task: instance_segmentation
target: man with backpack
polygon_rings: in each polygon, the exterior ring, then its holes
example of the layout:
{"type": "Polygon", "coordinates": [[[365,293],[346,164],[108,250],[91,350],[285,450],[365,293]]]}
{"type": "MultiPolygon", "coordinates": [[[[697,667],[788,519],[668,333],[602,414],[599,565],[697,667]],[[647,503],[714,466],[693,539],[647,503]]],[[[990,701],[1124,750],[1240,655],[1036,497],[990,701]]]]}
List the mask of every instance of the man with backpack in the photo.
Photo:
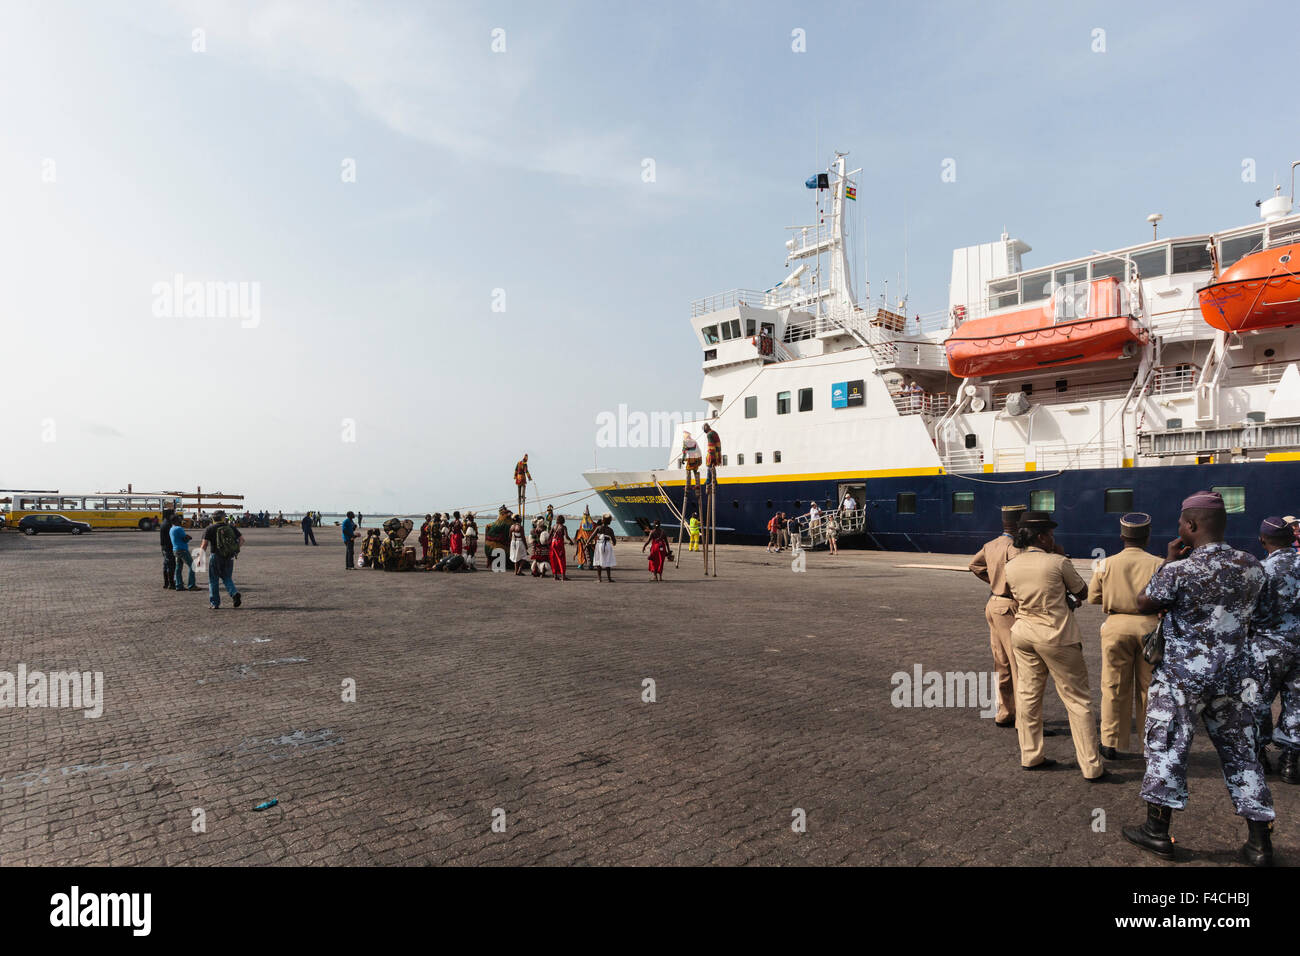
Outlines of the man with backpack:
{"type": "Polygon", "coordinates": [[[233,580],[233,565],[242,544],[242,535],[228,522],[224,511],[219,510],[212,515],[212,523],[204,533],[202,549],[207,555],[210,609],[217,610],[220,604],[220,585],[224,584],[237,609],[241,604],[241,596],[233,580]]]}

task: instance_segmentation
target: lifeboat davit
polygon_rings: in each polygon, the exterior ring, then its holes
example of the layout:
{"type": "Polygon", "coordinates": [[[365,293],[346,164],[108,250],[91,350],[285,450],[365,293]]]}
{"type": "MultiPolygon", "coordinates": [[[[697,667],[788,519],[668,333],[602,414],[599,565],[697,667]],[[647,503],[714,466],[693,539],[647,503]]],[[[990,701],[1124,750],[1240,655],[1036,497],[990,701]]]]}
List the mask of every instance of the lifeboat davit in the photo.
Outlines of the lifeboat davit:
{"type": "Polygon", "coordinates": [[[1149,336],[1128,310],[1126,292],[1115,278],[1108,277],[1064,286],[1040,306],[963,322],[944,343],[951,374],[961,378],[1022,372],[1132,357],[1149,336]]]}
{"type": "Polygon", "coordinates": [[[1198,293],[1201,312],[1204,319],[1212,327],[1228,332],[1254,331],[1300,323],[1300,247],[1298,243],[1255,252],[1239,260],[1198,293]]]}

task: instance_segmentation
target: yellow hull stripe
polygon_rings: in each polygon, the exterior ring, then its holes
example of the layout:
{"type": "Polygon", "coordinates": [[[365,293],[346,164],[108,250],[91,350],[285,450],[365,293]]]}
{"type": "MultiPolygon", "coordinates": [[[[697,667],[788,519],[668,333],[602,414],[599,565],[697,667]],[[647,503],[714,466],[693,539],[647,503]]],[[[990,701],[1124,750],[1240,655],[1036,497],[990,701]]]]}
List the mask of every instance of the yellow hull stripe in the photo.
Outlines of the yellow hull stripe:
{"type": "Polygon", "coordinates": [[[1300,452],[1273,452],[1266,455],[1266,462],[1281,461],[1300,461],[1300,452]]]}
{"type": "MultiPolygon", "coordinates": [[[[852,472],[835,472],[718,478],[718,485],[831,480],[858,481],[873,478],[925,476],[943,475],[945,471],[941,466],[916,468],[886,469],[852,472]]],[[[684,487],[685,479],[661,479],[659,483],[665,487],[684,487]]],[[[615,491],[621,489],[612,485],[595,487],[596,491],[615,491]]],[[[626,487],[642,487],[653,486],[651,482],[637,483],[626,487]]]]}

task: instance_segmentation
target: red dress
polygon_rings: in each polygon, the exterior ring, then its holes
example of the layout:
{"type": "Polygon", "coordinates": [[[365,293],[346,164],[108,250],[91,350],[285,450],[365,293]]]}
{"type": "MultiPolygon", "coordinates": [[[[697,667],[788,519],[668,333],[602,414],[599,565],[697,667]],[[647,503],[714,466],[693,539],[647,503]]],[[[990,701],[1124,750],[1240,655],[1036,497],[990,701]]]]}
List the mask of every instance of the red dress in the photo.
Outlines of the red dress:
{"type": "Polygon", "coordinates": [[[463,537],[461,531],[461,525],[459,521],[453,521],[451,527],[449,538],[449,550],[451,554],[458,555],[462,553],[463,537]]]}
{"type": "Polygon", "coordinates": [[[553,578],[567,575],[566,552],[565,546],[566,539],[564,534],[552,532],[549,548],[549,561],[553,578]]]}
{"type": "Polygon", "coordinates": [[[650,571],[657,575],[663,572],[667,549],[666,540],[661,534],[651,538],[648,566],[650,571]]]}

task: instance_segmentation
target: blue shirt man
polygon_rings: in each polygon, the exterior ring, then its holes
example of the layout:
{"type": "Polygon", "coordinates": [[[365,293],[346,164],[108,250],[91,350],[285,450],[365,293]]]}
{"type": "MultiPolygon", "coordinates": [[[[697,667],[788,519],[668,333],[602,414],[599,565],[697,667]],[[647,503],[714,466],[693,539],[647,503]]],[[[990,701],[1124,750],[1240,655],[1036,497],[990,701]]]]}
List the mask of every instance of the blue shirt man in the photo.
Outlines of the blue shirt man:
{"type": "Polygon", "coordinates": [[[178,517],[169,532],[175,564],[174,571],[174,587],[175,591],[190,590],[197,590],[195,573],[191,555],[188,545],[190,539],[178,517]],[[184,575],[188,567],[188,583],[186,586],[184,575]]]}
{"type": "Polygon", "coordinates": [[[351,570],[356,568],[354,554],[354,540],[357,534],[357,528],[353,512],[349,511],[342,525],[342,535],[345,545],[345,569],[351,570]]]}

